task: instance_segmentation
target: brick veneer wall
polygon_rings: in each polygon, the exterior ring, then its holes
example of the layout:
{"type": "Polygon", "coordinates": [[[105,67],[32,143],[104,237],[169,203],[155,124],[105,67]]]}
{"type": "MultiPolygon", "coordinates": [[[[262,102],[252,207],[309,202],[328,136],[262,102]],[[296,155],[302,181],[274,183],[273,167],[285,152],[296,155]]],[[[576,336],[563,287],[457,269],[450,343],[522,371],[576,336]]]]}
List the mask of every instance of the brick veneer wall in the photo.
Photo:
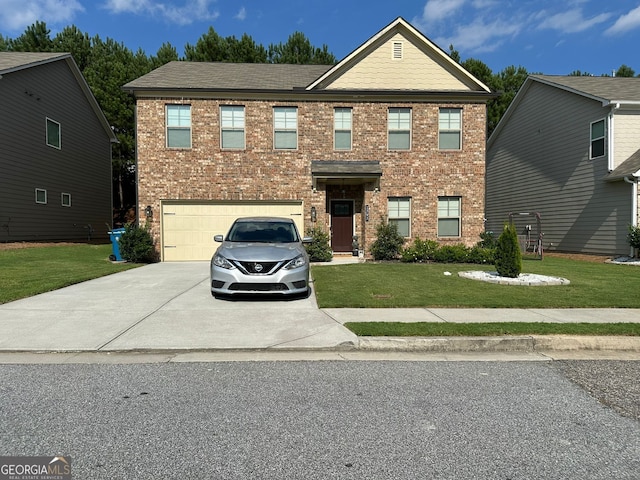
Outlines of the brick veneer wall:
{"type": "MultiPolygon", "coordinates": [[[[144,218],[144,206],[150,205],[159,213],[161,199],[242,200],[300,200],[304,202],[305,228],[311,227],[310,208],[315,205],[318,214],[317,225],[329,230],[328,198],[354,198],[356,209],[356,231],[367,252],[381,218],[387,217],[387,197],[411,197],[411,238],[436,239],[442,242],[476,244],[483,229],[484,203],[486,109],[485,103],[352,103],[317,101],[276,102],[268,101],[222,101],[207,99],[158,99],[137,100],[137,135],[139,190],[139,218],[144,218]],[[372,184],[361,186],[336,187],[320,183],[316,192],[312,191],[311,160],[379,160],[383,172],[379,192],[375,192],[372,184]],[[165,149],[165,108],[166,104],[190,104],[192,108],[192,149],[165,149]],[[220,105],[245,105],[245,150],[221,150],[219,112],[220,105]],[[273,149],[273,106],[298,106],[298,150],[286,151],[273,149]],[[412,111],[412,144],[410,151],[388,151],[387,146],[387,113],[389,107],[410,107],[412,111]],[[438,151],[438,114],[441,107],[463,108],[463,146],[461,151],[438,151]],[[437,239],[437,200],[439,196],[462,196],[462,237],[437,239]],[[336,151],[333,147],[333,111],[334,107],[353,107],[352,151],[336,151]],[[364,219],[364,205],[369,205],[369,222],[364,219]]],[[[158,245],[160,233],[159,215],[155,214],[151,223],[152,233],[158,245]]]]}

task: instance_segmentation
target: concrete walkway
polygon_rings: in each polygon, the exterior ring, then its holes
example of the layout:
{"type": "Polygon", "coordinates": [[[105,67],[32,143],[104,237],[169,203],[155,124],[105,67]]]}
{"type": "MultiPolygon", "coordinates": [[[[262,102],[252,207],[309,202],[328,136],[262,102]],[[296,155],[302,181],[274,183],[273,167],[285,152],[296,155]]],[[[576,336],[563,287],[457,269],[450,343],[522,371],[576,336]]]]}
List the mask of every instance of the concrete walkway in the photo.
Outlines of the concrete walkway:
{"type": "Polygon", "coordinates": [[[640,353],[640,337],[554,337],[438,338],[358,338],[342,325],[347,322],[370,321],[419,322],[640,322],[640,309],[458,309],[436,308],[386,309],[318,309],[314,295],[304,299],[286,300],[223,300],[212,298],[209,288],[208,262],[184,263],[157,263],[86,282],[0,306],[0,353],[31,352],[88,353],[155,352],[161,355],[183,355],[206,352],[210,355],[233,352],[307,352],[339,352],[340,356],[373,352],[505,352],[574,351],[584,350],[640,353]]]}

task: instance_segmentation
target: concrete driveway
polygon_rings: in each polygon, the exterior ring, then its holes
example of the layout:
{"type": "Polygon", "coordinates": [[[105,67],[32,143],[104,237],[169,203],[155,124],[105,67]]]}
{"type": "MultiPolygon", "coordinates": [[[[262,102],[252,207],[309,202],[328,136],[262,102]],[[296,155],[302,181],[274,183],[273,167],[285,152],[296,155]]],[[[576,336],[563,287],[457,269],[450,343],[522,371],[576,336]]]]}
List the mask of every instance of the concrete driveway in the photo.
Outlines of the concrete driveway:
{"type": "Polygon", "coordinates": [[[221,300],[212,298],[209,288],[208,261],[182,263],[156,263],[10,303],[0,305],[0,351],[112,351],[155,350],[333,348],[344,344],[357,343],[357,337],[332,318],[318,309],[313,295],[306,299],[286,300],[221,300]]]}

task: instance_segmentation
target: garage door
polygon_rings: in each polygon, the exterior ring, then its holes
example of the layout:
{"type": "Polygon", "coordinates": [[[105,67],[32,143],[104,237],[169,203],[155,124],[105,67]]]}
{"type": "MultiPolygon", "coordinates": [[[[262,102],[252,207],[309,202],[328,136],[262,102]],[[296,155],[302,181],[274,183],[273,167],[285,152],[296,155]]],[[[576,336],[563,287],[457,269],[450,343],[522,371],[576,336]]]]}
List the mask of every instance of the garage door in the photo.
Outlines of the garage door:
{"type": "Polygon", "coordinates": [[[238,217],[255,216],[275,216],[292,218],[295,222],[300,233],[304,234],[302,202],[252,202],[204,203],[169,201],[162,201],[162,261],[194,261],[209,260],[219,244],[213,241],[213,236],[217,234],[226,234],[233,221],[238,217]]]}

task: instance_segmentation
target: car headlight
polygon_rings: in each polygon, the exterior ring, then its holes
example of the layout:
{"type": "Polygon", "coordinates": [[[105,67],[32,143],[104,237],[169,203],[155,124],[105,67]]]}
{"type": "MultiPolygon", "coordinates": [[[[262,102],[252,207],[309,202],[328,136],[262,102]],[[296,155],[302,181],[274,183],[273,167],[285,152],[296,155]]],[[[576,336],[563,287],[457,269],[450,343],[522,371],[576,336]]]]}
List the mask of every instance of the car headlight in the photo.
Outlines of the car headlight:
{"type": "Polygon", "coordinates": [[[299,268],[304,266],[308,263],[307,262],[304,256],[305,255],[299,255],[293,259],[288,262],[283,268],[288,270],[293,269],[299,268]]]}
{"type": "Polygon", "coordinates": [[[215,254],[212,260],[212,264],[218,267],[224,268],[227,269],[233,269],[236,267],[224,257],[218,254],[215,254]]]}

